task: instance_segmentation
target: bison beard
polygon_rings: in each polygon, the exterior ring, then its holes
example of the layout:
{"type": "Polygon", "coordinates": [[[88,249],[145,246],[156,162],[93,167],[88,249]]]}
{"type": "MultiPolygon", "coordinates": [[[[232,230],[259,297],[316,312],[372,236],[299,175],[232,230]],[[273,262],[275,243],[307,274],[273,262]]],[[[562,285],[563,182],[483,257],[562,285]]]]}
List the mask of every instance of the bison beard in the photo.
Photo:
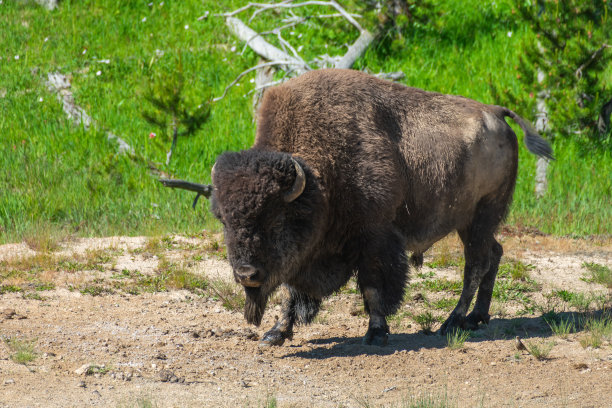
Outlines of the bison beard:
{"type": "Polygon", "coordinates": [[[279,345],[292,337],[294,324],[309,323],[318,312],[322,299],[334,293],[355,273],[370,321],[363,343],[385,345],[389,331],[385,318],[396,311],[403,298],[408,269],[408,250],[413,264],[422,265],[422,253],[448,234],[456,230],[465,248],[464,286],[457,305],[440,329],[443,334],[456,328],[476,329],[481,322],[487,323],[494,284],[503,250],[494,235],[507,212],[514,189],[518,165],[518,140],[505,118],[509,117],[520,125],[528,151],[552,159],[552,149],[527,122],[505,107],[484,104],[462,97],[428,92],[384,81],[357,71],[318,69],[265,91],[259,113],[255,146],[239,153],[226,153],[216,159],[211,210],[224,223],[228,257],[234,267],[252,270],[254,264],[264,275],[233,272],[246,289],[245,320],[259,326],[269,297],[280,284],[289,288],[289,296],[275,325],[262,337],[261,345],[279,345]],[[477,292],[477,298],[471,313],[467,313],[477,292]]]}
{"type": "Polygon", "coordinates": [[[269,292],[263,290],[259,287],[255,288],[251,287],[244,287],[246,298],[245,303],[244,316],[248,323],[259,326],[261,322],[269,296],[269,292]]]}

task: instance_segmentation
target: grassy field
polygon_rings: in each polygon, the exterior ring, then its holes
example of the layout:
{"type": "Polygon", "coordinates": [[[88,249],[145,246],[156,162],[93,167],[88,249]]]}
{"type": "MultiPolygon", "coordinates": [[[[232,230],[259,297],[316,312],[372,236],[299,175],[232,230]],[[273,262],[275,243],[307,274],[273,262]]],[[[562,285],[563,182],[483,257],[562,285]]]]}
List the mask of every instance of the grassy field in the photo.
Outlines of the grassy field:
{"type": "MultiPolygon", "coordinates": [[[[230,35],[222,18],[213,15],[240,7],[245,1],[188,0],[159,2],[94,0],[63,1],[53,13],[25,1],[5,1],[0,4],[0,211],[0,243],[43,236],[190,233],[219,228],[207,210],[207,203],[202,199],[197,212],[190,209],[192,194],[161,188],[150,165],[176,177],[206,183],[215,157],[223,151],[249,148],[255,132],[251,111],[251,76],[247,76],[223,99],[213,105],[210,120],[193,137],[180,139],[170,166],[163,163],[170,141],[143,119],[144,94],[151,84],[182,70],[187,82],[187,96],[197,101],[221,95],[224,89],[241,71],[256,64],[258,58],[230,35]],[[60,101],[44,85],[49,71],[70,75],[76,103],[84,108],[100,126],[98,130],[75,126],[64,115],[60,101]],[[106,138],[106,129],[126,140],[137,153],[130,156],[117,154],[117,145],[106,138]],[[208,18],[197,19],[208,11],[208,18]],[[151,140],[150,132],[159,134],[151,140]]],[[[378,72],[402,70],[406,75],[402,83],[440,92],[458,94],[492,104],[490,81],[516,90],[520,85],[514,72],[522,44],[531,34],[516,23],[510,1],[468,1],[446,0],[439,3],[429,25],[408,25],[402,37],[384,37],[357,62],[357,68],[378,72]]],[[[519,178],[509,223],[536,228],[548,233],[580,236],[612,232],[611,182],[612,160],[610,151],[589,150],[558,138],[554,144],[557,161],[551,164],[548,196],[538,202],[533,195],[534,158],[521,146],[519,178]]],[[[344,44],[354,42],[357,32],[340,19],[310,20],[285,35],[295,45],[303,44],[306,59],[325,53],[335,55],[344,53],[344,44]]],[[[268,26],[274,14],[264,14],[251,24],[258,30],[268,26]]],[[[533,121],[533,114],[513,105],[512,109],[533,121]]],[[[350,10],[351,2],[343,2],[350,10]]]]}

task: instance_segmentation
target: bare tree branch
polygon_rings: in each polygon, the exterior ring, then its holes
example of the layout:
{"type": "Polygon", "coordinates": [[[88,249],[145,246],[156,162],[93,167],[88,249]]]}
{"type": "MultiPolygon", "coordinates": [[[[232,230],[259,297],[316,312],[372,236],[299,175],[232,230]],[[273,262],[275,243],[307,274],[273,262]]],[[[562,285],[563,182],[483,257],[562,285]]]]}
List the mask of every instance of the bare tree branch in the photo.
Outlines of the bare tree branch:
{"type": "MultiPolygon", "coordinates": [[[[291,0],[285,0],[277,3],[260,3],[252,2],[234,11],[218,15],[225,17],[227,25],[234,34],[257,54],[270,62],[258,65],[244,71],[229,85],[225,88],[223,95],[212,100],[215,102],[225,97],[229,89],[237,83],[243,76],[252,71],[271,65],[278,66],[288,75],[295,73],[299,75],[312,69],[309,65],[299,54],[301,47],[296,50],[282,35],[282,30],[300,24],[313,17],[319,17],[323,18],[340,16],[344,18],[359,30],[360,35],[343,56],[339,57],[323,56],[313,59],[318,67],[330,67],[349,69],[371,44],[375,36],[361,27],[355,18],[360,16],[350,14],[334,0],[325,1],[315,0],[308,0],[296,3],[291,0]],[[281,20],[287,24],[259,33],[253,30],[246,24],[234,16],[252,8],[256,9],[250,17],[249,22],[263,11],[275,9],[287,9],[291,17],[281,20]],[[306,6],[321,6],[336,8],[337,14],[305,17],[296,16],[291,9],[306,6]],[[263,36],[269,34],[276,35],[282,50],[266,41],[263,36]]],[[[256,92],[278,82],[273,82],[269,79],[268,83],[256,84],[256,92]]]]}
{"type": "Polygon", "coordinates": [[[302,72],[308,71],[308,67],[303,64],[303,62],[288,55],[284,52],[261,38],[260,34],[253,30],[237,18],[231,17],[226,18],[226,23],[233,33],[240,39],[246,42],[253,51],[264,58],[271,61],[288,61],[286,65],[301,65],[304,67],[302,72]]]}
{"type": "Polygon", "coordinates": [[[600,56],[604,49],[609,48],[611,48],[611,46],[607,44],[603,43],[601,47],[594,52],[589,59],[585,62],[576,70],[575,75],[579,80],[582,76],[583,70],[589,66],[591,64],[600,56]]]}
{"type": "Polygon", "coordinates": [[[342,68],[347,69],[351,68],[354,63],[365,51],[369,46],[374,39],[374,36],[366,30],[363,30],[357,40],[350,46],[348,50],[345,54],[340,60],[335,63],[335,68],[342,68]]]}
{"type": "Polygon", "coordinates": [[[277,65],[277,66],[290,65],[301,65],[301,62],[284,61],[273,61],[265,63],[259,64],[244,71],[240,74],[238,76],[233,82],[226,87],[222,95],[219,97],[212,99],[212,102],[217,102],[222,99],[226,96],[228,90],[233,86],[243,77],[248,73],[263,67],[277,65]]]}
{"type": "Polygon", "coordinates": [[[282,8],[297,8],[311,5],[326,6],[335,8],[341,16],[346,19],[362,33],[363,29],[359,23],[355,20],[356,19],[334,0],[326,1],[322,1],[312,0],[299,3],[293,3],[293,0],[286,0],[278,3],[250,3],[232,12],[221,14],[221,16],[228,17],[232,17],[251,8],[259,8],[252,15],[248,21],[251,22],[257,15],[266,10],[282,8]]]}
{"type": "MultiPolygon", "coordinates": [[[[60,101],[62,102],[64,113],[77,125],[81,125],[87,130],[91,126],[97,127],[95,122],[85,111],[75,103],[73,95],[70,89],[71,85],[68,77],[59,73],[49,73],[47,79],[47,85],[51,91],[56,92],[60,101]]],[[[134,154],[134,149],[126,142],[123,139],[107,130],[106,134],[108,140],[114,141],[119,145],[118,152],[121,154],[127,153],[134,154]]]]}

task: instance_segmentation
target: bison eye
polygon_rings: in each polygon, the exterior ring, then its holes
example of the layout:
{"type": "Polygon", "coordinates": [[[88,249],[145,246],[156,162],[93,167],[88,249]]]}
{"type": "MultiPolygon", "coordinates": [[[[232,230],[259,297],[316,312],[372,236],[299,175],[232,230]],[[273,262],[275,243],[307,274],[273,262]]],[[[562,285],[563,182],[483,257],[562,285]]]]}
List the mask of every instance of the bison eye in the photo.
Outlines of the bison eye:
{"type": "Polygon", "coordinates": [[[278,217],[274,219],[269,223],[269,229],[273,230],[277,230],[282,228],[284,224],[284,217],[278,217]]]}

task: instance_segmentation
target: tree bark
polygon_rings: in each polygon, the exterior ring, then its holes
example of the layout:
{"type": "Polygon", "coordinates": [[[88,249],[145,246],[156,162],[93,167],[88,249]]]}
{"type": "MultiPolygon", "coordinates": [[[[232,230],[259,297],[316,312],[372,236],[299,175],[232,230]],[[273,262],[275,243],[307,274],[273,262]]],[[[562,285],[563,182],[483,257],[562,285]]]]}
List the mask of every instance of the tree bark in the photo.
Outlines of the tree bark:
{"type": "MultiPolygon", "coordinates": [[[[536,164],[535,187],[535,194],[538,199],[544,196],[547,189],[547,177],[548,159],[541,157],[539,157],[536,164]]],[[[546,99],[548,96],[548,92],[542,91],[537,94],[537,111],[536,115],[537,117],[535,125],[536,131],[541,134],[548,129],[548,110],[546,104],[546,99]]],[[[538,70],[537,78],[540,83],[544,80],[545,76],[544,71],[538,70]]]]}

